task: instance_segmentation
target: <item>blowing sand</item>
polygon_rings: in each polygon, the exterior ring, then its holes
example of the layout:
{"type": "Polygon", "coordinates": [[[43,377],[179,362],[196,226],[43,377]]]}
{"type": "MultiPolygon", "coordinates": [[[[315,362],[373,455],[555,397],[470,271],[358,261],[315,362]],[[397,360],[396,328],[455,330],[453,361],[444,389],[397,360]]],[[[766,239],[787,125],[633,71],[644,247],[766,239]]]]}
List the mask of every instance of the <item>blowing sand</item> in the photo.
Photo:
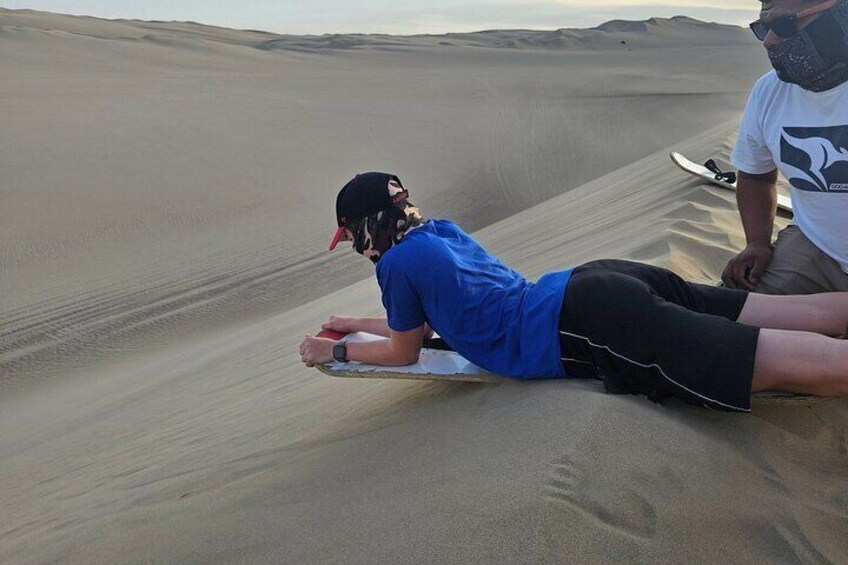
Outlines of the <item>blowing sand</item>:
{"type": "Polygon", "coordinates": [[[755,406],[752,416],[719,414],[673,402],[661,407],[641,398],[604,395],[594,382],[568,381],[483,385],[335,380],[300,365],[295,345],[332,313],[378,314],[381,304],[368,262],[345,250],[325,253],[333,226],[332,205],[338,188],[358,170],[397,172],[425,214],[455,219],[528,277],[600,257],[632,258],[666,266],[691,279],[714,283],[726,261],[745,241],[732,194],[685,177],[666,157],[671,148],[697,159],[727,158],[748,89],[768,62],[742,29],[678,19],[610,23],[597,30],[503,31],[441,36],[284,36],[177,23],[111,21],[0,9],[0,171],[0,530],[0,563],[323,563],[848,562],[848,402],[837,401],[806,407],[755,406]]]}

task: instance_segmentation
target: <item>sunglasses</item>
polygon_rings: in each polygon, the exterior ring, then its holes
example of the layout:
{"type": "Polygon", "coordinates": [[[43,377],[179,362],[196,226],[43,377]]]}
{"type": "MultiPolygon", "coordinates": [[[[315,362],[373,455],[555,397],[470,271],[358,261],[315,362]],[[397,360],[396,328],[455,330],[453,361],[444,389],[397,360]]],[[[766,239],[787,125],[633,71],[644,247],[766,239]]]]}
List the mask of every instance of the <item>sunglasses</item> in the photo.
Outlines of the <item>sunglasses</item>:
{"type": "Polygon", "coordinates": [[[800,28],[798,23],[801,19],[830,9],[836,5],[839,0],[829,0],[829,1],[794,14],[789,14],[783,15],[766,22],[758,20],[748,25],[754,34],[760,41],[764,41],[770,31],[782,39],[787,39],[798,35],[800,28]]]}

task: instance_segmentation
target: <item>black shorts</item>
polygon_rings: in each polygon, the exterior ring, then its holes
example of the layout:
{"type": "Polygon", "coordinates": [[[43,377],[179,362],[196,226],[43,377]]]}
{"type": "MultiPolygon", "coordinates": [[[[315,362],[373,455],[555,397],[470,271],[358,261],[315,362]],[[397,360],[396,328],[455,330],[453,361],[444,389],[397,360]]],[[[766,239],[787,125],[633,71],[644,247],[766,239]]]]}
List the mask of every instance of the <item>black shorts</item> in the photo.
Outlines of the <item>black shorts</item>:
{"type": "Polygon", "coordinates": [[[748,295],[746,291],[689,283],[668,270],[628,261],[602,260],[588,263],[575,269],[571,275],[560,315],[560,345],[565,371],[571,377],[602,378],[609,393],[645,394],[654,401],[674,396],[686,402],[722,410],[748,412],[759,328],[736,323],[748,295]]]}

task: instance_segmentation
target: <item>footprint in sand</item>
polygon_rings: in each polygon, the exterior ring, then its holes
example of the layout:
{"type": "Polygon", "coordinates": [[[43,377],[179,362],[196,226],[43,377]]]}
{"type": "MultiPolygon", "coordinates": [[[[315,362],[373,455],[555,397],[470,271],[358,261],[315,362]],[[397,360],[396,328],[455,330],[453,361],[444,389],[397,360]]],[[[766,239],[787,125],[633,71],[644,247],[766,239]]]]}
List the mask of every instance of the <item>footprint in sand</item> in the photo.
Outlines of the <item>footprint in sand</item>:
{"type": "Polygon", "coordinates": [[[650,502],[627,485],[632,477],[626,477],[621,481],[617,481],[605,471],[587,473],[567,456],[554,460],[545,488],[545,498],[552,510],[557,507],[572,511],[583,520],[614,531],[623,536],[640,539],[650,539],[655,535],[657,518],[655,508],[650,502]]]}

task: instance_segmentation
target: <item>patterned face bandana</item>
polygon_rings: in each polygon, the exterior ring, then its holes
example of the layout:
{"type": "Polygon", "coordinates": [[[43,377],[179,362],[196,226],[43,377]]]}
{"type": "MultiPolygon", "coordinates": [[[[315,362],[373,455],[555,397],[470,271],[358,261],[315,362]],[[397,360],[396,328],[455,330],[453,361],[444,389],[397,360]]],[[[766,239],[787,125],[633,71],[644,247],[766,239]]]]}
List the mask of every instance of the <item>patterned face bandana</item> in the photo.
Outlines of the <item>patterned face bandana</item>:
{"type": "Polygon", "coordinates": [[[817,92],[827,91],[848,81],[848,1],[842,1],[805,27],[799,30],[797,34],[768,49],[768,56],[781,81],[798,85],[806,90],[817,92]]]}
{"type": "Polygon", "coordinates": [[[353,235],[353,247],[359,253],[367,257],[375,263],[394,245],[398,243],[410,230],[423,224],[425,220],[417,208],[407,201],[397,205],[392,206],[385,210],[369,216],[348,226],[353,235]]]}

